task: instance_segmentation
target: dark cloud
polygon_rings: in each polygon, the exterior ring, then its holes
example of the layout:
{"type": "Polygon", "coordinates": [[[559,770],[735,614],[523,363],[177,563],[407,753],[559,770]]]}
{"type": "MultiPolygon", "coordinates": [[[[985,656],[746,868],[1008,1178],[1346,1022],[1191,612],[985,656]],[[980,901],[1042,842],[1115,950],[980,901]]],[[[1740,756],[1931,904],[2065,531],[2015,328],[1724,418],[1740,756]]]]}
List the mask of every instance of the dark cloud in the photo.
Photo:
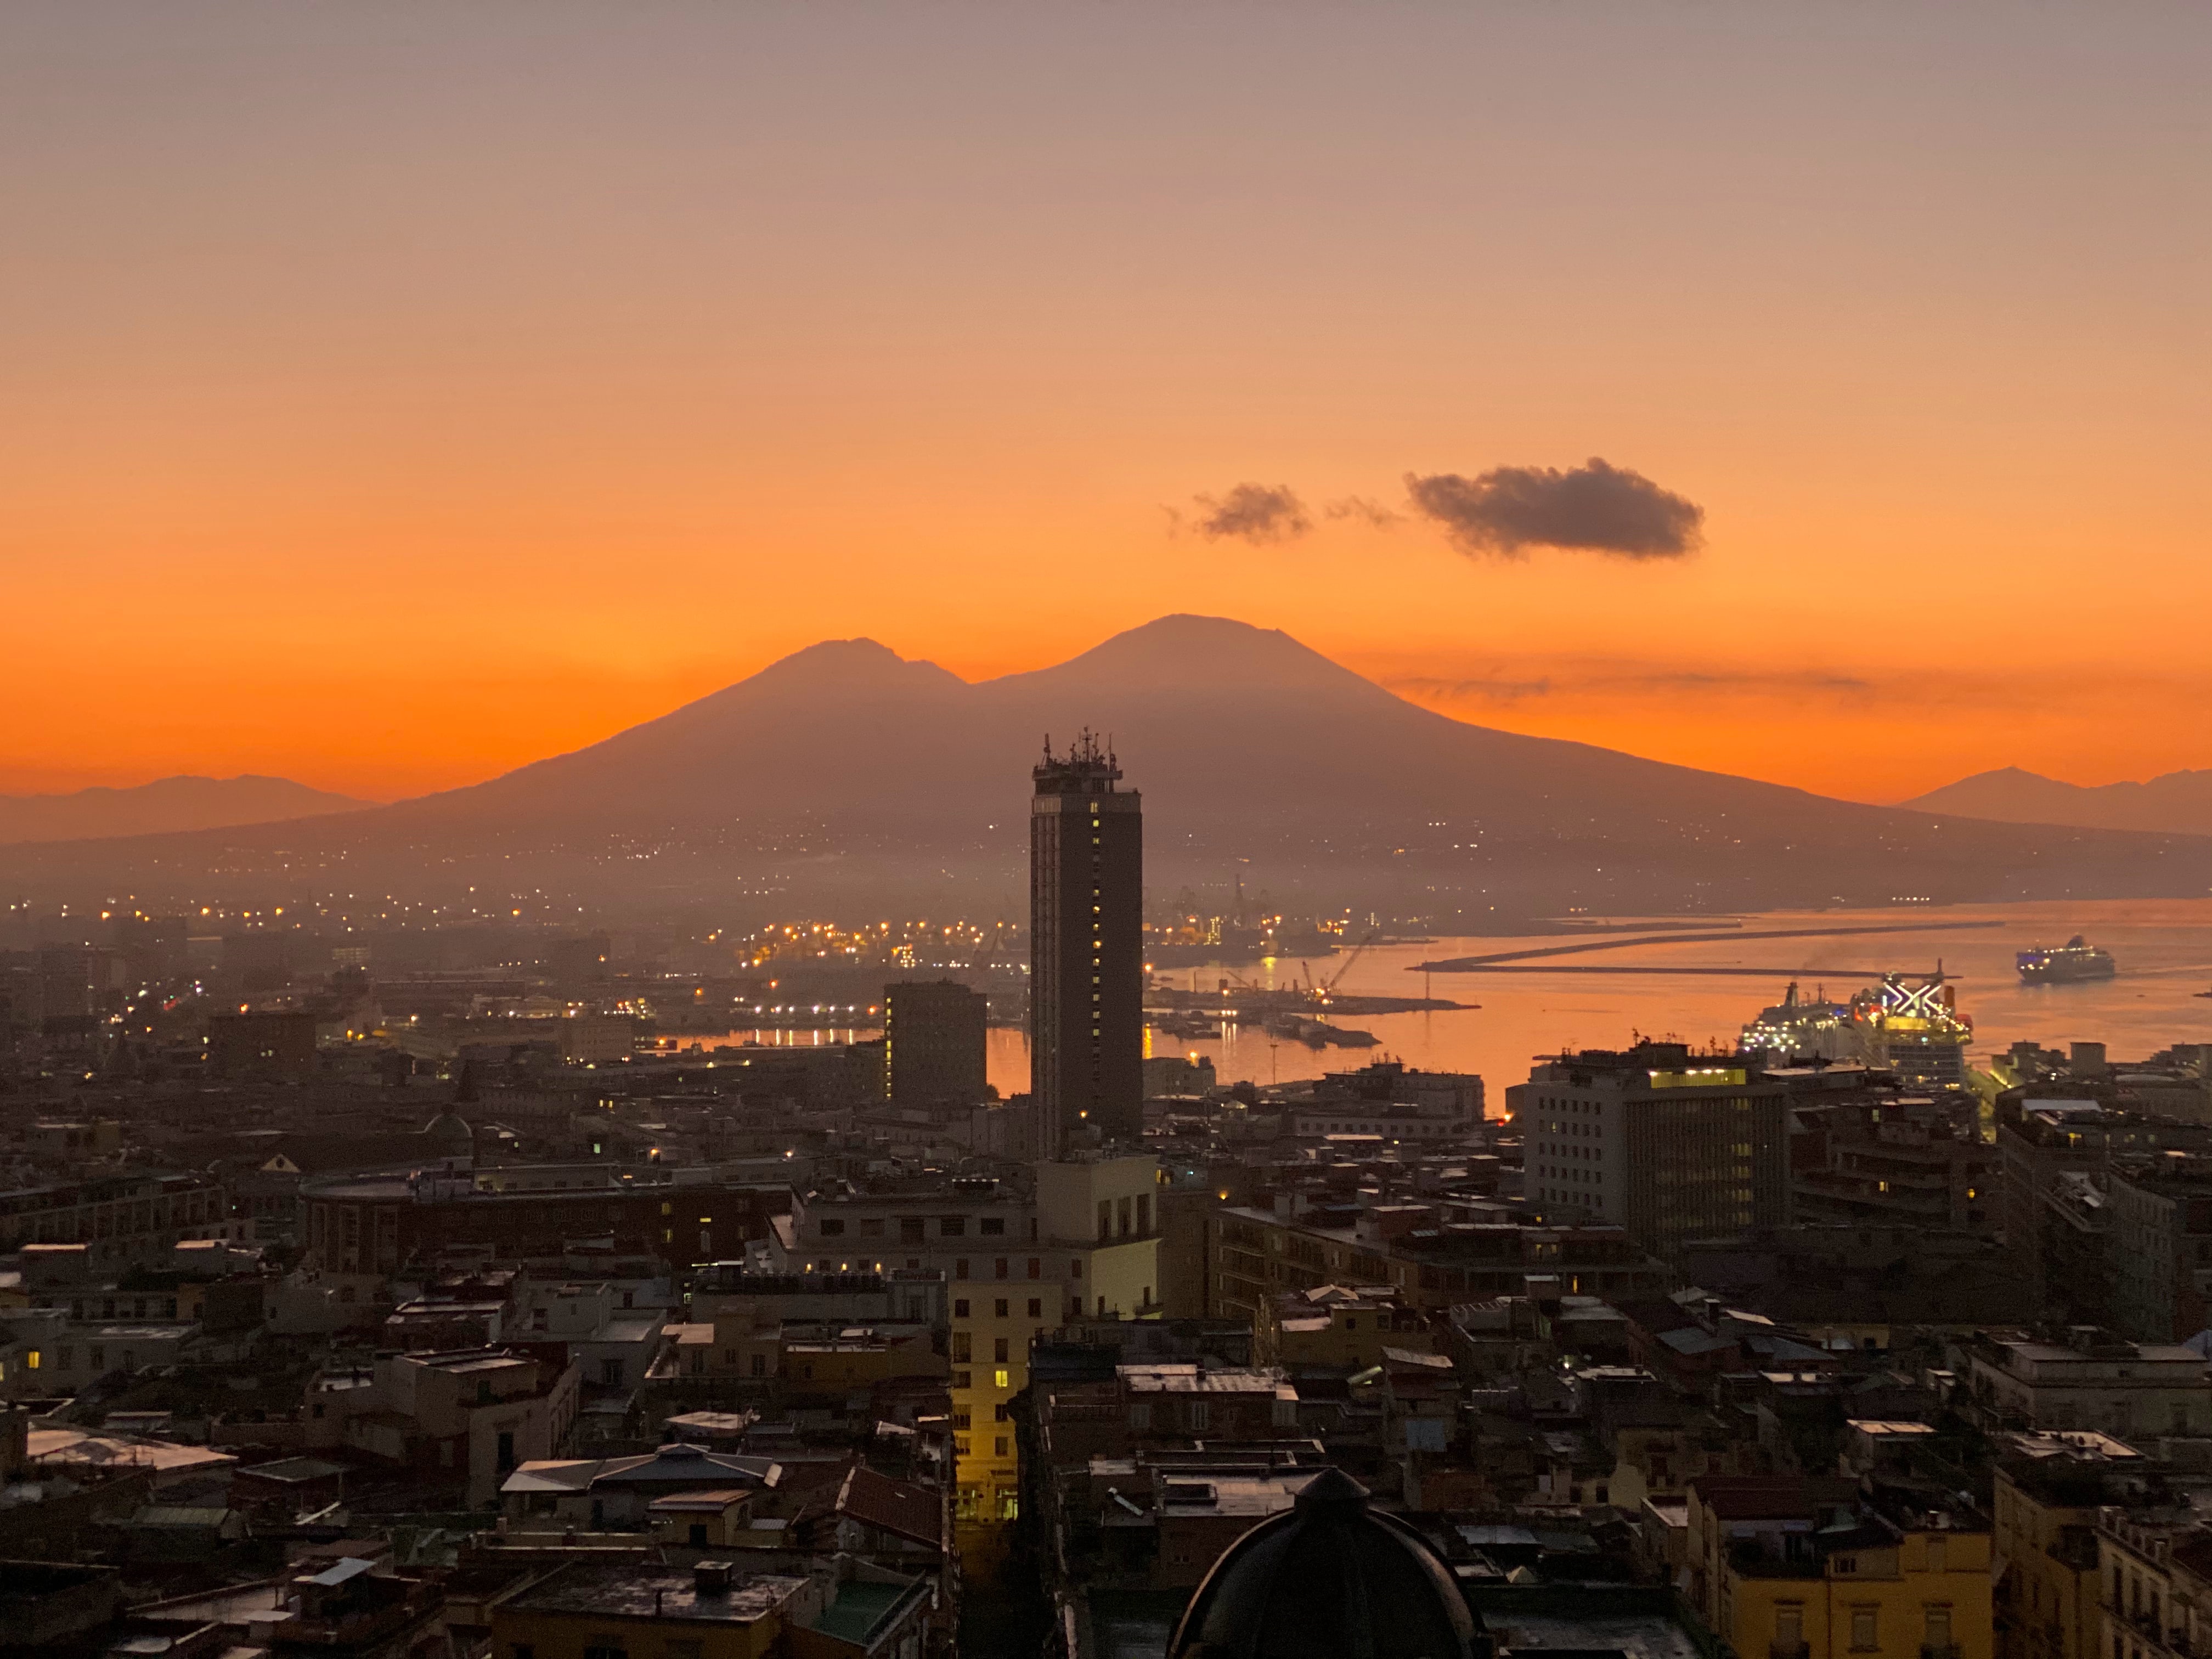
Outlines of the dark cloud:
{"type": "Polygon", "coordinates": [[[1219,498],[1200,495],[1194,499],[1200,512],[1194,527],[1210,539],[1238,538],[1257,545],[1283,543],[1305,534],[1312,528],[1311,520],[1297,495],[1286,486],[1268,486],[1249,482],[1238,483],[1219,498]]]}
{"type": "Polygon", "coordinates": [[[1517,556],[1534,545],[1589,550],[1637,561],[1681,557],[1702,544],[1703,508],[1635,472],[1593,457],[1584,466],[1562,471],[1548,468],[1498,467],[1470,479],[1457,474],[1407,475],[1406,485],[1415,509],[1440,523],[1462,551],[1517,556]]]}
{"type": "Polygon", "coordinates": [[[1324,516],[1334,520],[1351,520],[1358,521],[1374,528],[1389,528],[1403,522],[1403,515],[1373,500],[1360,496],[1350,496],[1325,504],[1322,509],[1324,516]]]}

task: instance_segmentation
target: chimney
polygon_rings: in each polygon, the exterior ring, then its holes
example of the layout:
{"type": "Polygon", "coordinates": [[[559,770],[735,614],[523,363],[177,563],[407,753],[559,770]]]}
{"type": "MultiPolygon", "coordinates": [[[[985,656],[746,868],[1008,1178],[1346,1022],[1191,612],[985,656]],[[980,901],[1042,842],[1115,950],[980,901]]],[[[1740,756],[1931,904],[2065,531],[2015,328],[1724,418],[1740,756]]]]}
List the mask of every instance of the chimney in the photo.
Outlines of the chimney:
{"type": "Polygon", "coordinates": [[[732,1574],[732,1564],[726,1560],[702,1559],[694,1565],[694,1589],[697,1596],[726,1596],[730,1590],[732,1574]]]}

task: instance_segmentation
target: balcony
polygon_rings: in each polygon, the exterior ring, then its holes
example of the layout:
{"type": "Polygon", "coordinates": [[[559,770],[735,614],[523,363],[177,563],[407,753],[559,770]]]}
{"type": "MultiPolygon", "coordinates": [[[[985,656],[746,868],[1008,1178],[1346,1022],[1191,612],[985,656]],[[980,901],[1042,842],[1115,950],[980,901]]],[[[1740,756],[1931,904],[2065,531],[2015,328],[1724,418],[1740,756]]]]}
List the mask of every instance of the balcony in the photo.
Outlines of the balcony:
{"type": "Polygon", "coordinates": [[[1769,1644],[1768,1659],[1809,1659],[1809,1645],[1802,1641],[1784,1642],[1778,1640],[1769,1644]]]}

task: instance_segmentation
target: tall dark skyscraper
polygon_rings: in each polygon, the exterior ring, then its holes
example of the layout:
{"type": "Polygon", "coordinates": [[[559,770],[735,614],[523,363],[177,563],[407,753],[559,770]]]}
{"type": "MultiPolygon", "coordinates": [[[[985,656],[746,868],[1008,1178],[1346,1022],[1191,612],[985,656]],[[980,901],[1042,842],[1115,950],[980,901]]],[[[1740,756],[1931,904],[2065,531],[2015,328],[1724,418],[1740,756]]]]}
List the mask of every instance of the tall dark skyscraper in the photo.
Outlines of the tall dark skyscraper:
{"type": "Polygon", "coordinates": [[[1087,1125],[1111,1139],[1136,1143],[1142,1135],[1142,827],[1140,795],[1117,788],[1121,775],[1115,758],[1085,730],[1063,757],[1053,754],[1048,739],[1043,760],[1035,769],[1031,823],[1031,984],[1032,1090],[1045,1155],[1062,1157],[1087,1125]]]}

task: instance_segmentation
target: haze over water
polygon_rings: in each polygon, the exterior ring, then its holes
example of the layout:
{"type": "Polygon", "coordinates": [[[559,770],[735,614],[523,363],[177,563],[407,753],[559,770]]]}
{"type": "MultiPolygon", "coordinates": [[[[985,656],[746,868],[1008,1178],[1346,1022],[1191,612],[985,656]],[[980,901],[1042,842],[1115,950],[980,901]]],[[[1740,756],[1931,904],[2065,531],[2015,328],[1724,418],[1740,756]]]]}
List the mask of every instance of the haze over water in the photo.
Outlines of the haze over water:
{"type": "MultiPolygon", "coordinates": [[[[1940,957],[1976,1030],[1975,1054],[1998,1052],[2022,1038],[2059,1047],[2075,1040],[2106,1042],[2115,1058],[2138,1058],[2175,1042],[2212,1042],[2212,1001],[2192,994],[2212,988],[2212,899],[1779,913],[1741,918],[1747,930],[1954,921],[1957,931],[1836,938],[1655,944],[1559,958],[1556,968],[1697,965],[1777,967],[1772,980],[1553,971],[1433,975],[1431,995],[1482,1006],[1474,1012],[1346,1017],[1338,1023],[1373,1032],[1379,1048],[1314,1049],[1248,1028],[1231,1040],[1190,1042],[1158,1036],[1156,1050],[1212,1057],[1221,1080],[1287,1081],[1347,1068],[1387,1054],[1425,1069],[1474,1071],[1485,1077],[1492,1112],[1503,1110],[1503,1088],[1526,1079],[1530,1056],[1565,1048],[1623,1047],[1634,1033],[1730,1043],[1759,1009],[1780,1000],[1794,969],[1802,993],[1844,999],[1869,981],[1852,969],[1928,972],[1940,957]],[[2121,970],[2115,980],[2064,987],[2021,984],[2013,955],[2033,945],[2061,943],[2076,932],[2113,952],[2121,970]]],[[[1405,970],[1419,962],[1574,942],[1550,937],[1439,939],[1432,945],[1380,946],[1366,951],[1338,986],[1340,991],[1378,995],[1421,995],[1423,976],[1405,970]]],[[[1027,1087],[1026,1034],[996,1029],[991,1034],[992,1081],[1004,1095],[1027,1087]]],[[[1195,969],[1202,989],[1233,971],[1259,983],[1286,983],[1306,971],[1297,961],[1195,969]]],[[[1324,980],[1344,958],[1310,964],[1324,980]]],[[[1191,969],[1163,976],[1188,988],[1191,969]]]]}

